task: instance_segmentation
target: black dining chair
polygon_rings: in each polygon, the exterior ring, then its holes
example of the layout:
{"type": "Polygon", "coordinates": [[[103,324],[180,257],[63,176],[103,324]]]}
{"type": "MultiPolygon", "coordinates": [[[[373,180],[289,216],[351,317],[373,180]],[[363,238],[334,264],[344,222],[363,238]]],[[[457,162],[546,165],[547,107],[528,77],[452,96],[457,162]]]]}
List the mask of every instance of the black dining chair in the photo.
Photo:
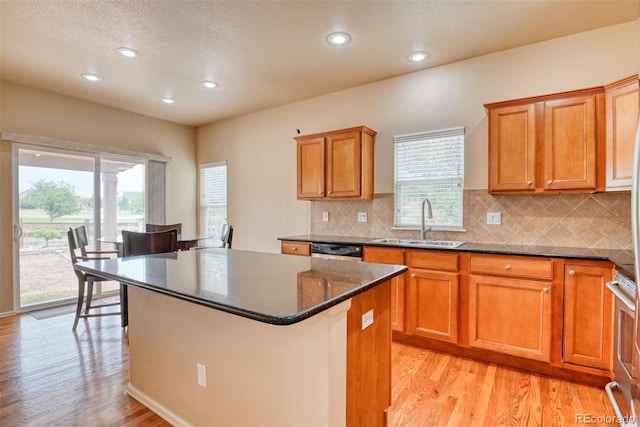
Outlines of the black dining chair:
{"type": "MultiPolygon", "coordinates": [[[[122,285],[120,291],[120,300],[116,302],[93,305],[93,286],[95,282],[109,281],[106,279],[102,278],[74,269],[78,282],[78,291],[76,311],[72,331],[75,332],[80,318],[111,316],[117,315],[122,316],[122,309],[119,311],[109,311],[91,312],[93,310],[111,306],[121,305],[122,297],[122,285]],[[85,289],[86,291],[86,301],[85,298],[85,289]]],[[[81,226],[76,228],[69,228],[67,234],[70,253],[70,258],[73,266],[80,261],[98,260],[114,258],[118,251],[96,251],[87,249],[87,238],[85,226],[81,226]]]]}
{"type": "Polygon", "coordinates": [[[177,230],[177,234],[182,234],[182,223],[168,224],[164,225],[160,225],[156,224],[146,223],[145,230],[147,232],[151,232],[164,231],[172,229],[176,229],[177,230]]]}
{"type": "Polygon", "coordinates": [[[174,252],[178,250],[177,237],[177,230],[173,228],[165,231],[149,232],[135,232],[126,230],[122,230],[123,244],[123,257],[161,253],[174,252]]]}

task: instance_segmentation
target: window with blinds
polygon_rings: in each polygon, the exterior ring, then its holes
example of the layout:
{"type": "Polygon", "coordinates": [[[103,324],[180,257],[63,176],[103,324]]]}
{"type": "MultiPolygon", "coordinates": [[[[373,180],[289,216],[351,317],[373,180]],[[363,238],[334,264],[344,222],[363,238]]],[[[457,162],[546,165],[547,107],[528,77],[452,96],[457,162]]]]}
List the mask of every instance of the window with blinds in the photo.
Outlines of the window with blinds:
{"type": "Polygon", "coordinates": [[[200,203],[201,225],[201,233],[217,236],[221,233],[222,227],[227,221],[227,166],[226,161],[200,165],[200,203]]]}
{"type": "Polygon", "coordinates": [[[463,186],[464,164],[464,127],[399,136],[394,136],[395,172],[395,226],[399,228],[415,228],[420,226],[423,199],[428,198],[432,205],[433,219],[426,219],[426,224],[434,229],[463,229],[463,186]]]}

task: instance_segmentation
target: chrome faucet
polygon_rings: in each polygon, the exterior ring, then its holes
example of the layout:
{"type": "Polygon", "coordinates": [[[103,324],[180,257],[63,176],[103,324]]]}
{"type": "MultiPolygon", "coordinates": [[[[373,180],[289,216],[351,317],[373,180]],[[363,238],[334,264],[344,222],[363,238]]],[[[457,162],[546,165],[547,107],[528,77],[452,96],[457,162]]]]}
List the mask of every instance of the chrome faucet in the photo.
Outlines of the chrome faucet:
{"type": "Polygon", "coordinates": [[[429,219],[433,219],[433,216],[431,203],[428,198],[425,198],[422,203],[421,227],[421,238],[422,240],[426,240],[426,232],[431,231],[431,227],[426,227],[425,220],[425,204],[427,208],[427,214],[429,219]]]}

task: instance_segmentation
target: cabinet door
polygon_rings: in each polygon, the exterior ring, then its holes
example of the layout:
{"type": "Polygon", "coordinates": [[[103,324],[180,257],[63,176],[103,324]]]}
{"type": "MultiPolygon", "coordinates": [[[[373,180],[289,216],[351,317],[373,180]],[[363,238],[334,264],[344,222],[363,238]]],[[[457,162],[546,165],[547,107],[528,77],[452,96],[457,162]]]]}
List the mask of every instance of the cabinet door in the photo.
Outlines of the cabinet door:
{"type": "Polygon", "coordinates": [[[316,198],[323,198],[325,194],[325,139],[320,137],[304,140],[298,140],[297,145],[297,197],[305,199],[316,198]]]}
{"type": "Polygon", "coordinates": [[[326,160],[326,195],[330,198],[338,198],[360,196],[361,192],[361,133],[356,131],[336,134],[331,134],[326,137],[327,143],[326,151],[327,155],[326,160]]]}
{"type": "Polygon", "coordinates": [[[408,322],[407,329],[410,334],[454,343],[458,343],[459,274],[455,273],[409,268],[409,284],[407,308],[408,314],[408,322]]]}
{"type": "Polygon", "coordinates": [[[524,105],[495,108],[490,111],[489,148],[489,192],[504,191],[511,191],[526,192],[535,190],[536,152],[535,113],[535,104],[524,105]]]}
{"type": "Polygon", "coordinates": [[[469,285],[469,342],[471,346],[541,361],[550,361],[551,327],[551,283],[546,282],[476,275],[470,275],[468,279],[469,285]]]}
{"type": "Polygon", "coordinates": [[[607,190],[631,190],[634,144],[638,124],[639,104],[639,85],[637,75],[632,83],[606,91],[606,184],[607,190]]]}
{"type": "MultiPolygon", "coordinates": [[[[405,280],[406,274],[401,274],[391,279],[391,320],[392,330],[397,331],[404,332],[405,326],[405,280]]],[[[365,246],[363,250],[363,261],[370,262],[387,264],[404,265],[404,250],[392,248],[381,248],[365,246]]]]}
{"type": "Polygon", "coordinates": [[[612,346],[612,308],[613,300],[611,292],[606,288],[606,282],[611,279],[612,271],[610,267],[576,265],[566,264],[565,269],[564,333],[563,338],[563,358],[565,362],[602,369],[610,369],[612,346]]]}
{"type": "Polygon", "coordinates": [[[597,152],[596,113],[596,95],[590,95],[544,102],[544,127],[545,131],[544,146],[544,160],[543,189],[550,190],[595,189],[597,182],[596,166],[597,152]]]}

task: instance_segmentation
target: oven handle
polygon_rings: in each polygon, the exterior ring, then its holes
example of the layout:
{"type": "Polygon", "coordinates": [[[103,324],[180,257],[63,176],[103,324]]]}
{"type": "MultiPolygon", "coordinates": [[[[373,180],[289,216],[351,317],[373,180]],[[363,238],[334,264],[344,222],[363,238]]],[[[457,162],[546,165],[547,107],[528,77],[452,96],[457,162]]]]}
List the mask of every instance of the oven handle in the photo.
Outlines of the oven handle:
{"type": "Polygon", "coordinates": [[[633,302],[619,289],[619,285],[618,281],[610,281],[606,282],[606,285],[611,291],[627,308],[633,312],[635,311],[635,307],[633,302]]]}

